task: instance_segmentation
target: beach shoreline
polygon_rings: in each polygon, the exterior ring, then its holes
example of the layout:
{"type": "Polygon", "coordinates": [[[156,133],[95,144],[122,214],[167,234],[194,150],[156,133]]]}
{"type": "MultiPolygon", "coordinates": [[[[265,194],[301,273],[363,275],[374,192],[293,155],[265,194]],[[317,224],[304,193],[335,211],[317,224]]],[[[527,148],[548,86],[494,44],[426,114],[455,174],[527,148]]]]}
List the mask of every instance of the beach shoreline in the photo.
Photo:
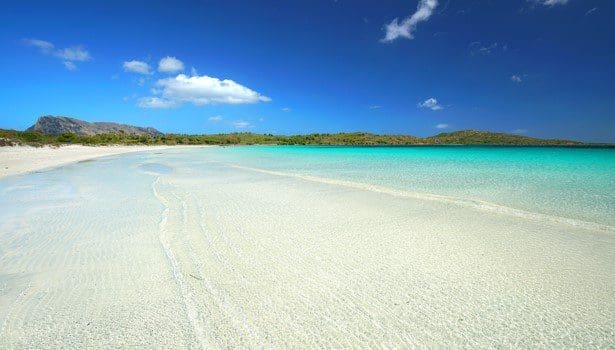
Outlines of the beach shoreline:
{"type": "MultiPolygon", "coordinates": [[[[266,149],[212,148],[200,150],[170,147],[132,147],[128,150],[150,151],[57,167],[53,170],[0,180],[0,290],[0,348],[65,348],[140,347],[203,348],[314,348],[327,341],[339,347],[420,347],[426,344],[446,348],[537,347],[606,348],[613,343],[612,326],[615,314],[612,298],[615,282],[612,275],[614,235],[598,229],[535,216],[517,215],[449,200],[439,197],[428,197],[377,185],[325,178],[304,168],[304,175],[292,173],[296,168],[279,149],[273,158],[266,149]]],[[[331,170],[330,163],[292,148],[302,167],[307,162],[331,170]]],[[[49,158],[67,151],[32,150],[49,158]]],[[[73,152],[105,151],[94,147],[73,152]]],[[[346,169],[357,169],[352,163],[344,163],[346,169]]]]}
{"type": "Polygon", "coordinates": [[[35,147],[18,145],[12,146],[0,147],[0,178],[29,173],[72,163],[92,159],[108,156],[130,153],[169,149],[172,148],[211,147],[204,145],[195,146],[141,145],[129,146],[121,145],[99,146],[69,145],[55,147],[51,146],[35,147]]]}
{"type": "Polygon", "coordinates": [[[341,181],[320,181],[316,178],[236,166],[227,149],[214,148],[197,152],[175,148],[82,163],[0,182],[0,248],[0,348],[85,348],[118,347],[222,348],[315,348],[327,340],[338,347],[420,347],[426,344],[447,348],[533,348],[537,347],[608,348],[613,341],[612,326],[615,314],[612,298],[615,282],[612,275],[614,236],[598,230],[547,220],[536,220],[449,202],[402,195],[341,181]]]}

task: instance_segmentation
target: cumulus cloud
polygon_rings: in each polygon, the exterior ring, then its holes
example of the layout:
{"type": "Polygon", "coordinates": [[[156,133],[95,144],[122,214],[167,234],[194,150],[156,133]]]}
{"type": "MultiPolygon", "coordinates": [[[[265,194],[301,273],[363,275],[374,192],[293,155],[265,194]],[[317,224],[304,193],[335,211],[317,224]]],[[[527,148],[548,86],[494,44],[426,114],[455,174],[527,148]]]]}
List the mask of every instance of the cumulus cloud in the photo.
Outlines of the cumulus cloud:
{"type": "Polygon", "coordinates": [[[444,123],[440,123],[435,126],[438,129],[445,129],[449,128],[449,124],[444,123]]]}
{"type": "Polygon", "coordinates": [[[373,105],[369,106],[369,109],[379,109],[382,107],[379,105],[373,105]]]}
{"type": "MultiPolygon", "coordinates": [[[[160,79],[156,82],[154,92],[161,97],[152,97],[149,99],[158,99],[155,101],[167,101],[175,105],[179,105],[183,103],[191,103],[198,106],[210,104],[246,104],[271,101],[270,98],[259,93],[232,80],[226,79],[223,80],[205,75],[201,76],[193,76],[189,77],[181,73],[175,77],[160,79]]],[[[152,108],[156,107],[147,106],[152,108]]]]}
{"type": "Polygon", "coordinates": [[[233,127],[240,129],[243,129],[252,127],[251,123],[241,120],[237,121],[235,121],[232,123],[233,127]]]}
{"type": "Polygon", "coordinates": [[[224,118],[220,115],[214,115],[216,116],[212,116],[208,118],[208,121],[216,123],[217,122],[221,121],[224,118]]]}
{"type": "Polygon", "coordinates": [[[520,83],[522,82],[522,78],[518,75],[513,75],[510,77],[511,81],[512,81],[516,83],[520,83]]]}
{"type": "Polygon", "coordinates": [[[37,48],[41,53],[55,57],[61,60],[66,69],[73,71],[77,69],[75,62],[82,62],[89,61],[91,57],[90,53],[82,46],[80,45],[63,48],[56,48],[54,44],[45,40],[35,39],[23,39],[23,44],[37,48]]]}
{"type": "Polygon", "coordinates": [[[418,104],[418,107],[423,108],[427,108],[435,111],[436,110],[440,110],[444,108],[440,105],[438,103],[437,99],[432,97],[433,98],[428,98],[428,99],[418,104]]]}
{"type": "MultiPolygon", "coordinates": [[[[168,56],[163,58],[159,61],[158,68],[158,72],[169,73],[175,73],[180,72],[184,70],[184,66],[183,62],[174,57],[168,56]]],[[[192,72],[192,76],[197,75],[196,71],[193,67],[192,72]]]]}
{"type": "Polygon", "coordinates": [[[137,105],[142,108],[146,108],[163,109],[172,108],[177,106],[176,102],[170,100],[157,97],[144,97],[139,99],[137,105]]]}
{"type": "Polygon", "coordinates": [[[135,60],[130,60],[132,61],[127,61],[123,62],[123,67],[124,71],[129,72],[141,74],[147,74],[147,75],[151,74],[151,70],[150,66],[146,62],[135,60]]]}
{"type": "Polygon", "coordinates": [[[434,10],[438,4],[438,0],[420,0],[418,4],[416,12],[410,16],[399,22],[398,18],[396,18],[390,23],[385,25],[385,37],[381,39],[381,42],[391,42],[399,38],[414,39],[414,32],[418,23],[426,21],[430,18],[434,10]]]}
{"type": "Polygon", "coordinates": [[[281,109],[283,112],[290,112],[291,110],[291,108],[287,107],[285,107],[281,109]]]}
{"type": "Polygon", "coordinates": [[[513,132],[511,133],[516,134],[523,134],[527,133],[528,130],[526,129],[516,129],[511,131],[513,132]]]}

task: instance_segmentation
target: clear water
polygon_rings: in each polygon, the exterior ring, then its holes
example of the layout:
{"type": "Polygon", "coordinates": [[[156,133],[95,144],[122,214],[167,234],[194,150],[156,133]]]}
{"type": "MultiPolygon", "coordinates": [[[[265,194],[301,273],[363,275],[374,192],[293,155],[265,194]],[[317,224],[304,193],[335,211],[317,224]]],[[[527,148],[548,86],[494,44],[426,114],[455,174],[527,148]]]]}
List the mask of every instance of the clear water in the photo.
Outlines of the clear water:
{"type": "Polygon", "coordinates": [[[328,347],[555,348],[612,348],[615,315],[614,226],[614,150],[607,149],[452,147],[378,148],[301,147],[214,147],[206,148],[180,148],[107,157],[0,180],[0,348],[132,348],[307,348],[328,347]],[[377,193],[413,193],[489,203],[533,213],[608,225],[610,233],[472,210],[446,201],[407,200],[377,193]]]}
{"type": "Polygon", "coordinates": [[[186,156],[258,168],[333,179],[347,180],[376,185],[423,194],[433,194],[468,200],[477,200],[526,211],[611,226],[615,225],[615,148],[545,148],[523,147],[326,147],[292,146],[251,146],[197,149],[189,151],[186,156]]]}

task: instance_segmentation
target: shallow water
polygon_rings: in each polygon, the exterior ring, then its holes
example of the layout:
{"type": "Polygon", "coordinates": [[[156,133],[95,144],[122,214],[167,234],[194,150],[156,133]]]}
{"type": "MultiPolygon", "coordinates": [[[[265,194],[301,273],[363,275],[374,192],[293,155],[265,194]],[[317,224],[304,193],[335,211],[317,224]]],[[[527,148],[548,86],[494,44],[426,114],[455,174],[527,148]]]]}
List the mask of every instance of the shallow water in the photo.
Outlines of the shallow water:
{"type": "Polygon", "coordinates": [[[0,180],[0,348],[167,347],[225,348],[403,347],[414,346],[487,348],[502,347],[610,348],[615,344],[615,232],[612,228],[613,196],[613,151],[580,149],[410,148],[218,147],[198,149],[179,149],[114,156],[0,180]]]}
{"type": "Polygon", "coordinates": [[[615,148],[461,147],[307,147],[300,146],[279,147],[229,147],[222,150],[207,149],[193,151],[207,154],[208,158],[260,168],[373,184],[425,194],[437,194],[462,199],[479,200],[508,207],[539,213],[615,226],[615,148]]]}

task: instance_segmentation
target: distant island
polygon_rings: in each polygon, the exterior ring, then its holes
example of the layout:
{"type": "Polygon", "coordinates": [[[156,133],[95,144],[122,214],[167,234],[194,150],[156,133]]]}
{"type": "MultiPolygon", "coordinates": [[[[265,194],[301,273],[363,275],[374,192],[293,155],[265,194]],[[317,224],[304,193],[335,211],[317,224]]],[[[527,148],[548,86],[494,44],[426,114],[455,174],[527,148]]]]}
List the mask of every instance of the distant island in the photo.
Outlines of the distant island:
{"type": "Polygon", "coordinates": [[[93,145],[254,145],[316,145],[383,146],[440,145],[497,145],[520,146],[577,146],[592,145],[576,141],[553,139],[541,139],[512,134],[473,130],[465,130],[443,133],[424,138],[407,135],[383,135],[361,132],[327,134],[318,133],[302,135],[285,135],[259,134],[247,132],[223,134],[190,135],[186,134],[165,134],[151,127],[147,128],[115,123],[103,122],[92,123],[73,118],[58,116],[41,116],[33,126],[24,131],[0,129],[0,146],[19,145],[29,145],[34,146],[72,144],[93,145]]]}

